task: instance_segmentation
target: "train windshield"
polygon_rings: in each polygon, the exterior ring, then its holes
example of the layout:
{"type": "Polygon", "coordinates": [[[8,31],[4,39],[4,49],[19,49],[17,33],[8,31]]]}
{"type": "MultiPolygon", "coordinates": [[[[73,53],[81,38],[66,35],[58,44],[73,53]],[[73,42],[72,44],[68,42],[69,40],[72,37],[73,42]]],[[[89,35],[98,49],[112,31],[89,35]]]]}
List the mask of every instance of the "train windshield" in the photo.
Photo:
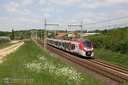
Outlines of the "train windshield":
{"type": "Polygon", "coordinates": [[[91,42],[87,40],[85,41],[83,41],[84,46],[88,48],[91,48],[91,42]]]}

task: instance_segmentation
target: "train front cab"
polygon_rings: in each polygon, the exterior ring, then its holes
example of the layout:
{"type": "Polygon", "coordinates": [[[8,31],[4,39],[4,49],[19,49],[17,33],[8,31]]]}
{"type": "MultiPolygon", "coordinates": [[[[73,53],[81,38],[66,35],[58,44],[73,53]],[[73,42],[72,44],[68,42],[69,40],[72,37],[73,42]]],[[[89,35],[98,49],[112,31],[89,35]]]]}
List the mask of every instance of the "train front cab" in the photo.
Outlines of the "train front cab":
{"type": "Polygon", "coordinates": [[[93,58],[94,54],[94,49],[92,43],[88,40],[80,40],[79,43],[80,43],[79,46],[79,54],[86,57],[89,57],[93,58]]]}

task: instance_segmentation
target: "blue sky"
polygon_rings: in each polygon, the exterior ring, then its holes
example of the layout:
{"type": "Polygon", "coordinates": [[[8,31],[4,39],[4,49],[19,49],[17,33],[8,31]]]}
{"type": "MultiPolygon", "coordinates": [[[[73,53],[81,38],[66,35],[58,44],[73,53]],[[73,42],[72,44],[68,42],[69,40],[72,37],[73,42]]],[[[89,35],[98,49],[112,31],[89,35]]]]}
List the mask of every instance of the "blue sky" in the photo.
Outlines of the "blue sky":
{"type": "Polygon", "coordinates": [[[101,29],[105,29],[109,28],[106,26],[111,25],[116,26],[121,24],[124,26],[128,26],[128,17],[121,19],[103,23],[96,23],[97,22],[102,21],[109,20],[121,17],[128,16],[128,0],[1,0],[0,3],[0,31],[11,31],[12,29],[17,30],[39,29],[44,29],[44,21],[46,18],[48,24],[49,23],[55,23],[59,24],[59,27],[53,26],[47,26],[47,29],[51,30],[53,29],[62,30],[66,30],[66,29],[70,31],[80,29],[80,27],[68,27],[69,24],[76,24],[76,25],[81,23],[82,20],[83,24],[83,30],[90,30],[101,29]],[[95,24],[86,25],[90,23],[95,23],[95,24]]]}

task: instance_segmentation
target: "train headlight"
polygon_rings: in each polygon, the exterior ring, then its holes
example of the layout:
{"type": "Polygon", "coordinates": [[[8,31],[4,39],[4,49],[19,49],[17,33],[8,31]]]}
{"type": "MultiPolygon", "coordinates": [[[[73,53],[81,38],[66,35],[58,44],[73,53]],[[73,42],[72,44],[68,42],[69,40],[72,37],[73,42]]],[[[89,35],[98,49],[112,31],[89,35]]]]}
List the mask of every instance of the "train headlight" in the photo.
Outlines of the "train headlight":
{"type": "Polygon", "coordinates": [[[87,49],[88,48],[84,48],[83,51],[86,51],[87,49]]]}
{"type": "Polygon", "coordinates": [[[94,48],[91,48],[91,50],[94,50],[94,48]]]}

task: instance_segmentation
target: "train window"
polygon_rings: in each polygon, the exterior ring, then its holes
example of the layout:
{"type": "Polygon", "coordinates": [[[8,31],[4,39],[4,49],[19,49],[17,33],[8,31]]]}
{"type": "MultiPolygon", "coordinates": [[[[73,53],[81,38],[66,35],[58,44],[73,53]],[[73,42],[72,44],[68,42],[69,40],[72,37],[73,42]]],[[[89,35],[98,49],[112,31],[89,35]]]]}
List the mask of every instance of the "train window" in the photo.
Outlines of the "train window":
{"type": "Polygon", "coordinates": [[[62,42],[62,46],[64,47],[64,42],[62,42]]]}
{"type": "Polygon", "coordinates": [[[51,40],[51,44],[54,44],[54,41],[51,40]]]}
{"type": "Polygon", "coordinates": [[[58,46],[60,46],[60,42],[58,40],[58,46]]]}
{"type": "Polygon", "coordinates": [[[55,41],[53,41],[54,46],[55,45],[55,41]]]}
{"type": "Polygon", "coordinates": [[[75,48],[75,44],[72,44],[72,50],[76,49],[75,48]]]}
{"type": "Polygon", "coordinates": [[[67,48],[67,43],[65,41],[65,48],[67,48]]]}
{"type": "Polygon", "coordinates": [[[52,44],[53,40],[52,42],[52,39],[50,43],[52,44]]]}
{"type": "Polygon", "coordinates": [[[91,42],[86,40],[87,41],[83,41],[84,46],[87,47],[91,48],[91,42]]]}
{"type": "Polygon", "coordinates": [[[58,45],[58,41],[56,41],[56,45],[58,45]]]}
{"type": "Polygon", "coordinates": [[[55,44],[56,46],[56,42],[55,40],[55,44]]]}
{"type": "Polygon", "coordinates": [[[58,41],[55,41],[55,45],[58,45],[58,41]]]}
{"type": "Polygon", "coordinates": [[[67,43],[66,46],[67,50],[69,47],[69,43],[67,43]]]}

